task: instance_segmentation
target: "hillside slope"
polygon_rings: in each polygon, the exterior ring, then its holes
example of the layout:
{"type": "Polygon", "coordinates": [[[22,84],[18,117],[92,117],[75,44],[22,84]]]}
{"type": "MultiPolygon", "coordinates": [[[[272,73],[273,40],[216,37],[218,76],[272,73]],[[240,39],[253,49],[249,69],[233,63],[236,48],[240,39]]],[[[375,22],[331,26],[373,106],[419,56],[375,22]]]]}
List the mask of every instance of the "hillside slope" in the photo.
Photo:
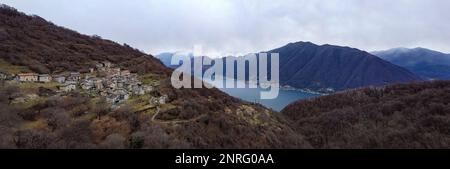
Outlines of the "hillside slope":
{"type": "Polygon", "coordinates": [[[155,73],[167,73],[168,69],[163,66],[160,61],[126,45],[120,45],[112,41],[102,39],[98,36],[86,36],[65,28],[57,26],[36,15],[29,16],[19,12],[7,6],[2,6],[0,12],[0,58],[13,64],[27,66],[32,70],[39,73],[49,73],[61,71],[78,71],[82,70],[87,71],[87,67],[94,67],[95,61],[103,61],[107,60],[129,69],[135,72],[144,73],[152,72],[155,73]]]}
{"type": "Polygon", "coordinates": [[[314,89],[327,88],[332,88],[336,90],[341,90],[369,86],[377,86],[395,83],[404,83],[422,80],[419,77],[405,69],[378,58],[366,52],[352,48],[328,45],[319,46],[309,42],[298,42],[289,44],[280,48],[269,51],[269,53],[279,53],[280,57],[280,81],[282,85],[287,85],[298,88],[310,88],[314,89]]]}
{"type": "Polygon", "coordinates": [[[296,129],[300,134],[304,135],[314,148],[450,148],[450,105],[448,101],[450,98],[450,81],[436,81],[413,84],[394,85],[377,88],[369,88],[339,93],[310,100],[297,102],[289,105],[281,112],[292,120],[296,129]]]}
{"type": "Polygon", "coordinates": [[[176,90],[171,86],[169,78],[171,70],[163,66],[160,61],[131,47],[93,36],[82,35],[74,31],[54,25],[37,16],[28,16],[10,7],[0,5],[0,57],[4,68],[13,68],[19,71],[31,71],[39,73],[56,73],[68,71],[86,71],[98,61],[108,61],[139,74],[144,83],[156,84],[154,91],[148,95],[132,97],[117,108],[109,106],[100,98],[87,95],[81,91],[57,94],[55,85],[50,84],[5,82],[0,83],[0,147],[5,148],[288,148],[304,148],[309,146],[300,135],[296,134],[281,116],[259,105],[250,104],[231,97],[215,89],[186,89],[176,90]],[[167,101],[158,108],[146,108],[151,97],[167,96],[167,101]]]}

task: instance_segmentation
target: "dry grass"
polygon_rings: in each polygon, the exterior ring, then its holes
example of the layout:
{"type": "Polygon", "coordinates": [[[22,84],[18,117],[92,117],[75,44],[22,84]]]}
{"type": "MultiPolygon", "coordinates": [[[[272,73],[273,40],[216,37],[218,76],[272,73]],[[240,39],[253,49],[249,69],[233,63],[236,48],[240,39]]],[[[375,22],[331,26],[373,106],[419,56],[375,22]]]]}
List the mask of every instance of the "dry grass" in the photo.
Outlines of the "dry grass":
{"type": "Polygon", "coordinates": [[[23,73],[31,72],[27,67],[23,66],[21,66],[13,65],[7,62],[2,59],[0,59],[0,70],[1,72],[5,72],[10,74],[14,74],[23,73]]]}
{"type": "Polygon", "coordinates": [[[28,121],[23,123],[22,126],[23,129],[47,129],[48,127],[47,123],[45,119],[39,119],[35,121],[28,121]]]}

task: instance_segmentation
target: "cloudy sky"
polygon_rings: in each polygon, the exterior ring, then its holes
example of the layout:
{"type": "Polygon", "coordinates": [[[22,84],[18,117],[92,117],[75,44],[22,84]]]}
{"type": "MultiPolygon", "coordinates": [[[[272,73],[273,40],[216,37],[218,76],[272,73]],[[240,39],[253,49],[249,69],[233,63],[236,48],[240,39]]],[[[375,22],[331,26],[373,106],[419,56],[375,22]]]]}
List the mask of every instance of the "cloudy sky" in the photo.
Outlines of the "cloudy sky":
{"type": "Polygon", "coordinates": [[[28,14],[36,14],[59,25],[90,35],[96,34],[120,43],[127,43],[148,53],[155,54],[162,52],[172,52],[192,49],[194,45],[201,45],[204,51],[209,54],[241,54],[264,51],[285,45],[290,42],[303,41],[309,41],[319,44],[331,44],[354,47],[369,51],[400,47],[425,47],[450,53],[450,1],[446,0],[276,0],[129,0],[18,0],[0,0],[0,2],[11,6],[28,14]]]}

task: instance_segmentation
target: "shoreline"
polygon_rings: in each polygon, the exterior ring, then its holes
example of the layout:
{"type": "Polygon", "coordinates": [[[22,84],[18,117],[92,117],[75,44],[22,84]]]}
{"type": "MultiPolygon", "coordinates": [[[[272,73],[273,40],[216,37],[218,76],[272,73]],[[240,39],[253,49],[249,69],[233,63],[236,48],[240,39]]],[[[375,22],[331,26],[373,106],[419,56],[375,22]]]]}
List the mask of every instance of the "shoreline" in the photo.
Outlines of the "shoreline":
{"type": "MultiPolygon", "coordinates": [[[[279,86],[280,91],[281,90],[290,91],[297,91],[306,93],[311,94],[318,95],[322,96],[331,94],[335,92],[336,91],[330,92],[322,92],[306,88],[297,88],[290,86],[285,85],[283,86],[279,86]]],[[[245,83],[247,87],[250,83],[256,84],[259,87],[258,82],[251,82],[247,81],[243,82],[238,80],[235,81],[238,83],[245,83]]],[[[208,81],[203,81],[210,84],[212,84],[215,88],[219,89],[223,89],[223,86],[222,88],[218,88],[217,85],[208,81]]],[[[226,83],[226,80],[229,80],[229,78],[222,78],[224,79],[224,83],[226,83]]],[[[253,88],[256,89],[262,89],[264,88],[256,87],[258,88],[253,88]]]]}

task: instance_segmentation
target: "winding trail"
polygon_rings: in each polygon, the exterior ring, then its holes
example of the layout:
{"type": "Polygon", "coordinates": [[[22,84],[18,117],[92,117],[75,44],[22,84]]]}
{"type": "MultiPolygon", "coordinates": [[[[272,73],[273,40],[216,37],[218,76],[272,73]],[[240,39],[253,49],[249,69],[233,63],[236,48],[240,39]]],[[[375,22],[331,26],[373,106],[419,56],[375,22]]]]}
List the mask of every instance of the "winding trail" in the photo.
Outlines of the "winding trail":
{"type": "Polygon", "coordinates": [[[176,120],[166,121],[158,120],[157,121],[156,116],[158,116],[160,112],[160,109],[157,105],[156,109],[156,113],[152,116],[151,121],[156,123],[165,124],[171,124],[186,123],[193,122],[202,118],[206,116],[206,114],[203,114],[191,119],[183,120],[176,120]]]}
{"type": "Polygon", "coordinates": [[[165,121],[156,119],[156,118],[160,113],[160,107],[158,106],[149,106],[145,107],[140,110],[135,111],[134,113],[142,113],[149,110],[154,109],[156,109],[156,111],[152,117],[151,120],[152,122],[162,124],[171,124],[186,123],[193,122],[198,120],[206,116],[206,114],[203,114],[193,118],[185,120],[175,120],[165,121]]]}

